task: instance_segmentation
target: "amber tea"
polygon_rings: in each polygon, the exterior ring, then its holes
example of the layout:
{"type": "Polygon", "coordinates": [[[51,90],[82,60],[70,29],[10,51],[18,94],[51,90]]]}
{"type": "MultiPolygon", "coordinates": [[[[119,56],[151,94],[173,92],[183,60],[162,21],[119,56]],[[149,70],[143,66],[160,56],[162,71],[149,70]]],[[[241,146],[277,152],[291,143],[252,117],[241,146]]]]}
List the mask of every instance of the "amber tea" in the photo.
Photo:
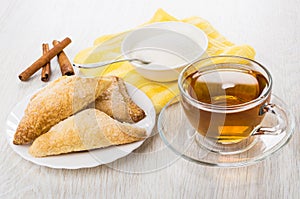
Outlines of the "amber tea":
{"type": "Polygon", "coordinates": [[[260,124],[263,118],[263,114],[259,114],[262,107],[269,99],[268,97],[258,103],[248,103],[261,97],[269,87],[268,82],[264,75],[257,71],[244,68],[242,66],[232,67],[224,65],[223,67],[216,68],[212,70],[202,71],[196,71],[186,76],[183,82],[183,88],[185,91],[193,100],[191,101],[183,97],[182,104],[186,115],[193,126],[202,135],[206,137],[215,139],[219,142],[225,144],[235,143],[240,141],[249,136],[255,127],[260,124]],[[195,106],[194,100],[197,104],[195,106]]]}

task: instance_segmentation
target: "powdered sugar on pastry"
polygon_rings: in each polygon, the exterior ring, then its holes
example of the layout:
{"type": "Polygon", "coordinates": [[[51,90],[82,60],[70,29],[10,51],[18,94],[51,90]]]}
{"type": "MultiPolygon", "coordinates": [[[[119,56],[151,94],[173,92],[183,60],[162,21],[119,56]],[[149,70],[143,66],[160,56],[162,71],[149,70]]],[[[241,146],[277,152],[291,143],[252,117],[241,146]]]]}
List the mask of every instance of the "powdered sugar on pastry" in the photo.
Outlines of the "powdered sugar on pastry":
{"type": "Polygon", "coordinates": [[[15,133],[13,143],[16,144],[26,144],[30,143],[39,136],[47,132],[54,125],[86,107],[89,104],[97,98],[105,90],[111,85],[111,78],[81,78],[77,76],[64,76],[49,84],[49,85],[44,88],[32,97],[25,111],[24,117],[21,120],[15,133]]]}
{"type": "Polygon", "coordinates": [[[146,138],[146,130],[127,123],[121,123],[113,119],[106,114],[96,109],[87,109],[70,117],[54,126],[46,133],[37,138],[30,147],[29,152],[36,157],[42,157],[52,155],[56,155],[64,153],[94,149],[116,145],[130,143],[146,138]]]}

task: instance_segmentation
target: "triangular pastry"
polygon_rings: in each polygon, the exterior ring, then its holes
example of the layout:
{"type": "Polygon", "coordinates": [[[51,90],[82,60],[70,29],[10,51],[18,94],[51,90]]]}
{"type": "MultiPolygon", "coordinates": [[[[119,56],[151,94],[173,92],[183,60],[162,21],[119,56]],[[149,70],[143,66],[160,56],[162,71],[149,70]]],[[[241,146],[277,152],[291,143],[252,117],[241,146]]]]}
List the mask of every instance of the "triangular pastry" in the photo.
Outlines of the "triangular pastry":
{"type": "Polygon", "coordinates": [[[130,124],[118,122],[103,112],[96,109],[86,109],[62,121],[54,126],[46,133],[38,137],[29,148],[30,154],[36,157],[41,157],[62,154],[71,152],[88,150],[129,143],[140,140],[146,137],[146,130],[142,128],[130,124]]]}
{"type": "Polygon", "coordinates": [[[77,76],[63,76],[48,85],[32,97],[18,126],[13,141],[14,144],[26,144],[30,143],[40,135],[47,132],[54,125],[86,107],[98,97],[99,97],[101,93],[109,87],[111,83],[111,78],[81,78],[77,76]]]}
{"type": "Polygon", "coordinates": [[[143,119],[145,116],[145,112],[135,103],[133,101],[128,94],[127,91],[126,87],[123,80],[120,78],[113,76],[112,79],[112,83],[109,88],[98,97],[95,102],[95,108],[104,112],[113,118],[119,121],[130,123],[134,123],[139,121],[143,119]]]}

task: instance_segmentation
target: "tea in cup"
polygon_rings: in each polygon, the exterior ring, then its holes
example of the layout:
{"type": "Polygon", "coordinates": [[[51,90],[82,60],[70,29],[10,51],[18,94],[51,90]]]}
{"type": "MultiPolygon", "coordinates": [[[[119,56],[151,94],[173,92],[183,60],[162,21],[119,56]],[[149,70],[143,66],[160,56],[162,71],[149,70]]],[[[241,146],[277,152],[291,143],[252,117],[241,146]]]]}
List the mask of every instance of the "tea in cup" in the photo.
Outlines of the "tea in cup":
{"type": "Polygon", "coordinates": [[[263,127],[260,125],[267,111],[277,114],[272,108],[276,105],[270,104],[270,100],[272,85],[272,78],[270,73],[264,66],[253,60],[246,58],[234,56],[216,56],[202,59],[186,67],[181,73],[179,77],[178,82],[181,98],[180,99],[185,114],[188,120],[198,133],[208,141],[226,146],[241,142],[254,135],[261,134],[279,134],[284,128],[279,115],[276,115],[279,124],[272,127],[263,127]]]}

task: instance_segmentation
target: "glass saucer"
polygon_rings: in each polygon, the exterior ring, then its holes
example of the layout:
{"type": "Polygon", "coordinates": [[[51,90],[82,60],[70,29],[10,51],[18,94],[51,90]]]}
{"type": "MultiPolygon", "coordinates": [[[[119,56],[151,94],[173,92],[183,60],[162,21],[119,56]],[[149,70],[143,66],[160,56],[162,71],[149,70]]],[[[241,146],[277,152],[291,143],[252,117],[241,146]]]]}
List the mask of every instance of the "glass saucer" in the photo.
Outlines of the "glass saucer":
{"type": "MultiPolygon", "coordinates": [[[[164,107],[159,116],[158,121],[158,131],[164,143],[175,153],[185,159],[199,164],[216,167],[238,167],[253,164],[264,159],[280,149],[286,144],[287,144],[293,133],[295,124],[294,118],[292,114],[289,110],[286,104],[273,94],[270,101],[280,107],[278,113],[286,124],[286,130],[277,135],[260,135],[252,136],[248,139],[251,139],[250,144],[243,150],[238,153],[227,153],[223,154],[212,150],[203,145],[201,141],[203,138],[190,124],[186,117],[179,101],[180,97],[178,96],[174,98],[164,107]]],[[[271,113],[267,113],[262,123],[262,126],[271,126],[277,123],[271,113]]]]}

